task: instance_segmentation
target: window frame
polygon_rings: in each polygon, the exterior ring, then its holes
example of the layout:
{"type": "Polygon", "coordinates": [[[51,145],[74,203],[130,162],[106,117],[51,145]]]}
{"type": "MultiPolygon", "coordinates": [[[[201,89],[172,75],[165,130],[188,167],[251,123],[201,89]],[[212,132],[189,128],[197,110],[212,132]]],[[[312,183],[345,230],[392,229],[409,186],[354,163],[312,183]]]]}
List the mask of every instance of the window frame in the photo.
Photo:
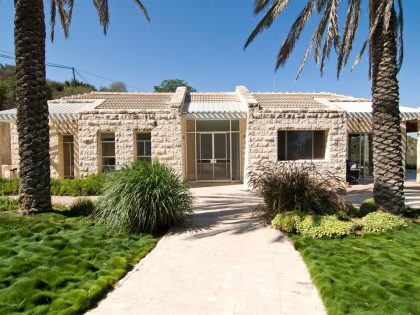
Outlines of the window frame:
{"type": "Polygon", "coordinates": [[[107,132],[102,132],[99,134],[100,146],[100,152],[101,170],[100,168],[101,173],[105,173],[114,172],[116,169],[116,155],[115,150],[116,152],[116,137],[115,132],[109,131],[105,131],[107,132]],[[113,143],[114,145],[114,155],[112,156],[104,155],[103,148],[103,144],[105,143],[113,143]],[[103,140],[103,136],[107,135],[111,135],[112,134],[114,139],[113,141],[107,140],[103,140]],[[114,159],[115,163],[114,165],[106,164],[104,162],[105,159],[114,159]]]}
{"type": "Polygon", "coordinates": [[[135,160],[141,160],[152,161],[152,135],[151,131],[137,131],[135,134],[135,145],[136,143],[135,150],[135,160]],[[140,144],[141,146],[142,144],[144,153],[146,153],[146,144],[149,143],[150,143],[150,155],[145,155],[147,154],[142,155],[138,155],[138,149],[140,144]],[[149,140],[139,140],[137,136],[141,134],[151,135],[149,140]]]}
{"type": "Polygon", "coordinates": [[[329,129],[301,129],[297,130],[291,129],[279,129],[277,132],[277,161],[322,161],[328,161],[327,155],[328,149],[328,139],[329,129]],[[288,132],[311,132],[311,158],[304,158],[290,159],[288,155],[288,132]],[[314,147],[315,141],[314,132],[323,132],[324,140],[324,149],[323,147],[324,154],[323,158],[314,158],[315,146],[314,147]],[[284,159],[280,159],[280,140],[281,133],[284,133],[284,147],[282,148],[284,152],[284,159]]]}

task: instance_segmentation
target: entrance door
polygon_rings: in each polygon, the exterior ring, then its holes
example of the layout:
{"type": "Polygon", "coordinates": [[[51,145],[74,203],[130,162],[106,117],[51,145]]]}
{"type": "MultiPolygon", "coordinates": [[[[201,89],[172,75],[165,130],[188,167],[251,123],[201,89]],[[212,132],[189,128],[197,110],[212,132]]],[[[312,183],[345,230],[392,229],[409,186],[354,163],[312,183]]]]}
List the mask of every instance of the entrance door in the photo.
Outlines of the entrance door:
{"type": "Polygon", "coordinates": [[[230,134],[223,132],[206,132],[206,133],[197,133],[197,179],[205,181],[229,181],[231,177],[230,170],[230,134]]]}
{"type": "Polygon", "coordinates": [[[74,178],[74,139],[72,135],[64,135],[63,138],[63,158],[64,174],[64,178],[74,178]]]}

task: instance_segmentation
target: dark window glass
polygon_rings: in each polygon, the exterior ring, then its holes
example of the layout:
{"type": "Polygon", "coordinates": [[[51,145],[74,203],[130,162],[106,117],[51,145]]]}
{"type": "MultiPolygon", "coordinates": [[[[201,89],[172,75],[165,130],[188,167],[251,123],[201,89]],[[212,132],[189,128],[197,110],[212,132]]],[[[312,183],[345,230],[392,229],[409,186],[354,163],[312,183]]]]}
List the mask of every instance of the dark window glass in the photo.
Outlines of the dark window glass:
{"type": "Polygon", "coordinates": [[[102,171],[104,172],[108,172],[115,171],[116,160],[115,155],[115,134],[113,133],[106,133],[101,135],[101,142],[102,164],[102,171]]]}
{"type": "Polygon", "coordinates": [[[137,133],[137,159],[151,161],[151,134],[152,133],[148,132],[137,133]]]}
{"type": "Polygon", "coordinates": [[[326,141],[326,131],[278,131],[278,160],[302,160],[321,159],[325,159],[326,141]]]}
{"type": "Polygon", "coordinates": [[[286,160],[286,138],[285,140],[286,135],[286,131],[279,131],[278,134],[278,160],[286,160]]]}

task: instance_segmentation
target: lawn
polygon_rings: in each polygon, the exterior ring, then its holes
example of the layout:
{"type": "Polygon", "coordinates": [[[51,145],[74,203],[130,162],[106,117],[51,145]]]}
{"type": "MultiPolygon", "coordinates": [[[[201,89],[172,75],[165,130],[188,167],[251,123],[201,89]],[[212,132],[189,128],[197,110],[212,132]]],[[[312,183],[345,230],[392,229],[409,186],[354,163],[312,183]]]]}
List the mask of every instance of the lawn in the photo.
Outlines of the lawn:
{"type": "Polygon", "coordinates": [[[411,223],[408,228],[380,234],[366,234],[361,237],[348,237],[341,239],[312,239],[295,236],[291,237],[296,249],[300,251],[309,269],[314,282],[318,289],[329,314],[405,314],[420,314],[420,223],[411,223]]]}
{"type": "Polygon", "coordinates": [[[151,235],[116,234],[103,227],[95,225],[91,217],[71,217],[56,213],[48,213],[27,217],[21,217],[13,210],[7,209],[4,205],[0,211],[0,314],[43,314],[47,313],[72,314],[79,314],[91,307],[109,291],[115,282],[126,274],[138,260],[146,255],[156,245],[156,241],[151,235]]]}

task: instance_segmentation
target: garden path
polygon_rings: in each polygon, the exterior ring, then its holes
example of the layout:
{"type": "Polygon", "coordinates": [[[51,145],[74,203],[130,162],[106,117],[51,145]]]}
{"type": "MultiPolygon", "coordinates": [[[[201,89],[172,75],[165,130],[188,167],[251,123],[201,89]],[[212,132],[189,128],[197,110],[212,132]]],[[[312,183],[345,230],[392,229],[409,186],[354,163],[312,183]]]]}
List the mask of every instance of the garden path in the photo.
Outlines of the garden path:
{"type": "Polygon", "coordinates": [[[286,235],[266,225],[260,214],[253,211],[261,200],[252,193],[245,190],[243,185],[227,185],[226,186],[198,187],[192,189],[196,198],[194,219],[190,227],[170,230],[159,242],[154,250],[139,263],[95,309],[91,310],[88,314],[183,314],[287,314],[291,315],[308,314],[326,314],[318,293],[312,282],[307,269],[300,255],[293,247],[286,235]]]}

